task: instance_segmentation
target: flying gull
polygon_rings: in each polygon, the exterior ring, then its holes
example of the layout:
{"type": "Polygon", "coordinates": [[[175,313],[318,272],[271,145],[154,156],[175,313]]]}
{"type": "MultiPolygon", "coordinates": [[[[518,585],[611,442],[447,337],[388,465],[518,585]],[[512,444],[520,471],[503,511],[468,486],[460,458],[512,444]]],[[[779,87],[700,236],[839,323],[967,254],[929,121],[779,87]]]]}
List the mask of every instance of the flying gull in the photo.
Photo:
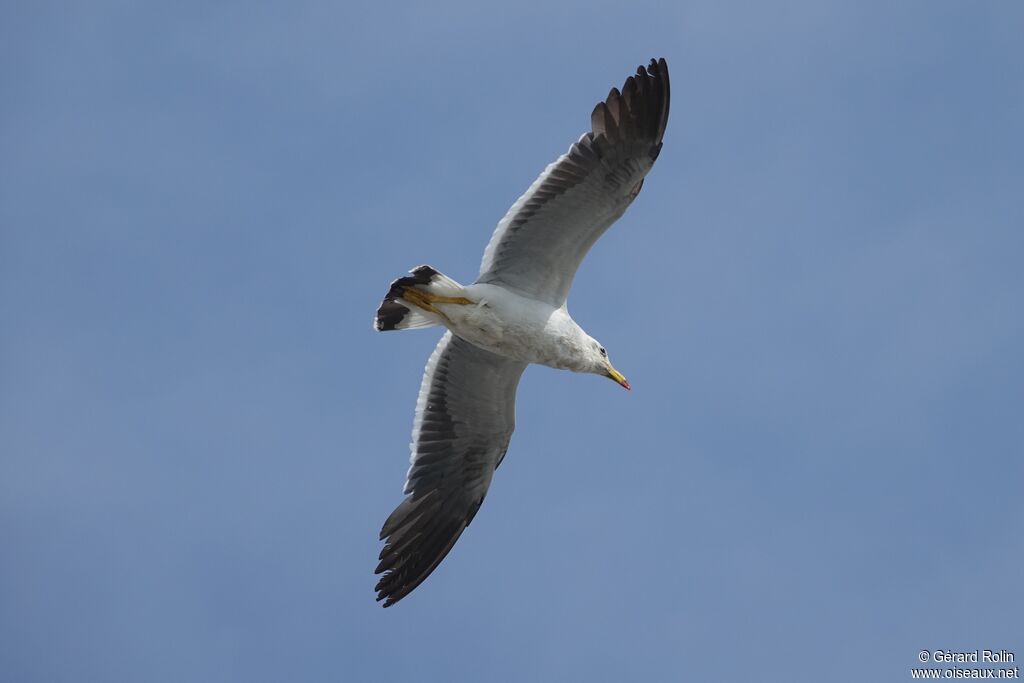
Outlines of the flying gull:
{"type": "Polygon", "coordinates": [[[631,205],[660,152],[669,111],[669,76],[665,59],[652,60],[592,110],[591,129],[547,168],[501,219],[485,251],[477,281],[464,287],[426,264],[393,282],[376,315],[375,330],[387,331],[443,325],[447,329],[427,363],[415,411],[409,468],[404,491],[407,496],[386,520],[379,537],[385,542],[375,574],[383,574],[376,586],[377,598],[388,608],[419,586],[445,557],[481,507],[495,470],[505,455],[514,427],[515,395],[521,375],[529,363],[605,376],[630,389],[625,377],[611,365],[606,350],[572,319],[565,304],[575,273],[590,247],[631,205]]]}

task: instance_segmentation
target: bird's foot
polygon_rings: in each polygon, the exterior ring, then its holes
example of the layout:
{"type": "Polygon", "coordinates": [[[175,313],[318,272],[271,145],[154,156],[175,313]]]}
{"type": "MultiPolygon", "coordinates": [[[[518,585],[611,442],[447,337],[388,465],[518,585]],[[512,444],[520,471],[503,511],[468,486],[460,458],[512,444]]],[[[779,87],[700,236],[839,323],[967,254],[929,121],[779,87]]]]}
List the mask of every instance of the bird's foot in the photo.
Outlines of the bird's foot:
{"type": "Polygon", "coordinates": [[[442,296],[416,289],[408,288],[403,291],[402,298],[432,313],[441,313],[434,306],[434,304],[445,304],[468,305],[475,303],[466,297],[454,297],[442,296]]]}

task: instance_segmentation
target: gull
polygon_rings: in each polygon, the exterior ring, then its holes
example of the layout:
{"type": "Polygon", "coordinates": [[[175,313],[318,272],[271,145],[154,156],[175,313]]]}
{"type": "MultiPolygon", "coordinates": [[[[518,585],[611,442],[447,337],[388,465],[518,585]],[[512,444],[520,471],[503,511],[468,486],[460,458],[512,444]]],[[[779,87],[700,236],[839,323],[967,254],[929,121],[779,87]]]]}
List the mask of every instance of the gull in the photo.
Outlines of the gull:
{"type": "Polygon", "coordinates": [[[530,363],[605,376],[630,390],[627,379],[611,365],[606,349],[572,319],[565,304],[575,274],[585,254],[636,198],[661,149],[669,111],[669,75],[665,59],[652,60],[592,110],[591,128],[535,180],[499,222],[485,250],[477,280],[466,287],[425,264],[393,282],[377,312],[373,327],[381,331],[443,326],[447,329],[426,364],[415,412],[410,459],[403,500],[384,523],[379,538],[385,542],[375,574],[383,574],[376,585],[377,597],[388,608],[409,594],[435,570],[477,514],[496,470],[506,454],[514,427],[516,390],[523,371],[530,363]]]}

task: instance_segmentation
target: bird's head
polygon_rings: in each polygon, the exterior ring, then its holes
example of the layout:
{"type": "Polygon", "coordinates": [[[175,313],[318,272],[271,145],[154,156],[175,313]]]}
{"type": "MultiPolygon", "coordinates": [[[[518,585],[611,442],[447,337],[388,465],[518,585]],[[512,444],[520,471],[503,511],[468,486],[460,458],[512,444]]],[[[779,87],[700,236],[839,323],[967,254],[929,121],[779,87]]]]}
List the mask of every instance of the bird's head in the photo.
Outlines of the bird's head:
{"type": "Polygon", "coordinates": [[[631,389],[630,384],[623,375],[614,368],[610,362],[606,349],[598,342],[591,338],[590,342],[587,346],[588,366],[588,371],[612,379],[627,390],[631,389]]]}

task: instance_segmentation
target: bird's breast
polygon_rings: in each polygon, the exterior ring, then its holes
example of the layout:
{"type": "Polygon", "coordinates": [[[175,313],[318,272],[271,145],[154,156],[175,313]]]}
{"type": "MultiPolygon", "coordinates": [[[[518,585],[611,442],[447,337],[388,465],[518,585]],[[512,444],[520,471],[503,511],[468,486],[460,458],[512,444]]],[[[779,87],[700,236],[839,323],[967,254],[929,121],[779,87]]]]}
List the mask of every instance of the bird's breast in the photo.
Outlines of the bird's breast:
{"type": "Polygon", "coordinates": [[[467,293],[474,303],[469,305],[444,304],[443,311],[449,320],[448,328],[455,334],[479,347],[501,356],[525,362],[563,367],[559,362],[564,324],[559,315],[564,315],[564,309],[557,309],[545,303],[528,299],[493,285],[477,285],[467,287],[467,293]]]}

